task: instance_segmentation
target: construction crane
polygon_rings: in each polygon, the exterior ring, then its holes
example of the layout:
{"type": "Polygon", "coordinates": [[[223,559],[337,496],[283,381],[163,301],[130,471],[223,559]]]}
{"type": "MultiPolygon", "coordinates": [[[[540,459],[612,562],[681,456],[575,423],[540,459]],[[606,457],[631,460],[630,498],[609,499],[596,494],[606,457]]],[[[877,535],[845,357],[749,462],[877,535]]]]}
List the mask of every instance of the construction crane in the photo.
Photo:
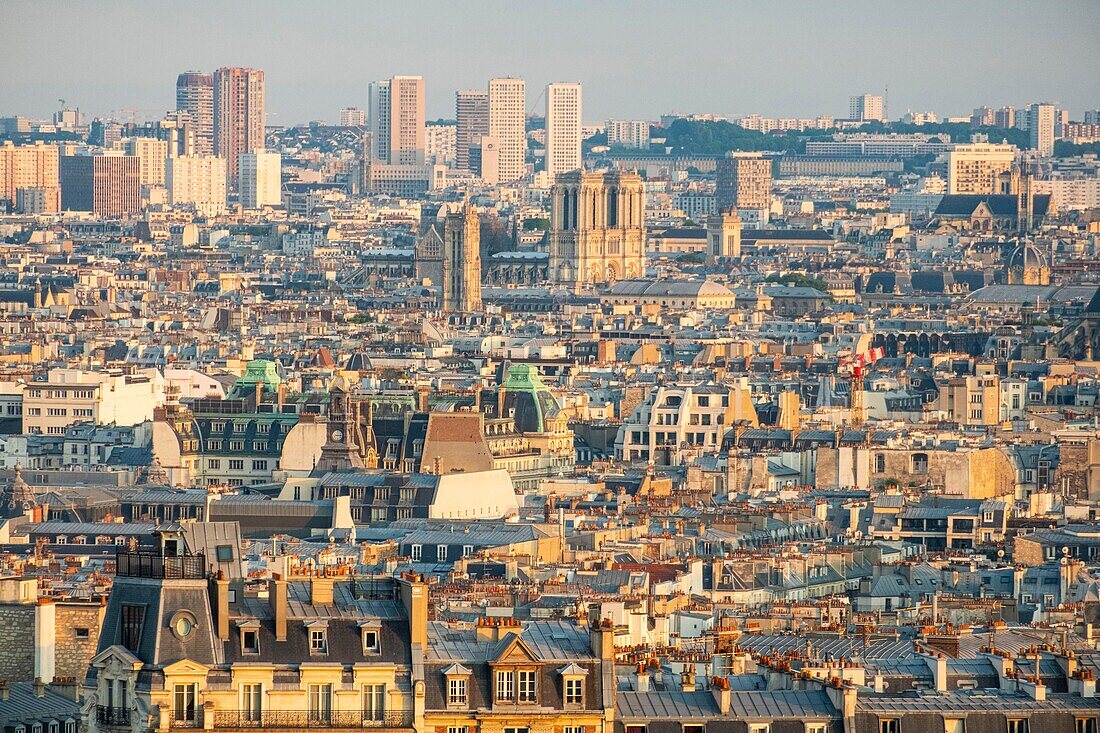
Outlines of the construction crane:
{"type": "Polygon", "coordinates": [[[852,354],[842,358],[838,365],[838,373],[850,375],[850,424],[857,426],[862,424],[865,420],[865,413],[863,389],[863,383],[864,369],[874,363],[885,355],[885,350],[881,347],[875,347],[862,352],[852,354]]]}

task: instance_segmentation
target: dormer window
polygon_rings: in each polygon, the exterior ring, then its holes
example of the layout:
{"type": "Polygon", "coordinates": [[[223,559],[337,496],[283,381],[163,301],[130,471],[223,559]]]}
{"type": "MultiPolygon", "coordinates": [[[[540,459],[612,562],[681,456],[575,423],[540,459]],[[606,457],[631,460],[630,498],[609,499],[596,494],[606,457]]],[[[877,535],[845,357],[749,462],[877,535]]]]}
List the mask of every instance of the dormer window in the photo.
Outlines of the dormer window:
{"type": "Polygon", "coordinates": [[[306,626],[309,638],[309,648],[311,654],[328,654],[327,624],[315,622],[306,626]]]}
{"type": "Polygon", "coordinates": [[[363,653],[367,655],[380,654],[380,628],[376,622],[360,623],[362,638],[363,653]]]}
{"type": "Polygon", "coordinates": [[[468,704],[468,678],[462,677],[448,678],[448,692],[447,701],[448,705],[463,706],[468,704]]]}
{"type": "Polygon", "coordinates": [[[241,627],[241,648],[242,654],[259,654],[260,650],[259,645],[259,625],[256,623],[250,623],[241,627]]]}
{"type": "Polygon", "coordinates": [[[562,676],[563,692],[563,702],[568,707],[584,707],[584,695],[585,679],[589,671],[573,662],[559,669],[558,673],[562,676]]]}
{"type": "Polygon", "coordinates": [[[442,671],[446,681],[445,686],[447,707],[452,708],[460,708],[464,709],[468,707],[471,670],[460,664],[454,663],[442,671]]]}

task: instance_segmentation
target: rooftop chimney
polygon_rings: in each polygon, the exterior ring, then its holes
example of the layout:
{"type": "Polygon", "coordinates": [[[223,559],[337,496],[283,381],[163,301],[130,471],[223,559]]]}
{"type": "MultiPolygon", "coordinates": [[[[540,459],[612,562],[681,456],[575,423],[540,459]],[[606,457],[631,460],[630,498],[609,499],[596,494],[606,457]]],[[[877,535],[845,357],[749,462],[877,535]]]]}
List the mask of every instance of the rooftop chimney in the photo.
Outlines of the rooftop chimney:
{"type": "Polygon", "coordinates": [[[217,638],[222,641],[229,641],[229,580],[225,576],[224,571],[219,571],[213,582],[215,590],[215,613],[217,638]]]}
{"type": "Polygon", "coordinates": [[[44,597],[38,599],[34,614],[34,671],[36,679],[46,684],[54,682],[57,649],[56,644],[56,607],[52,598],[44,597]]]}
{"type": "Polygon", "coordinates": [[[286,641],[287,637],[287,581],[279,574],[275,572],[268,584],[269,601],[273,609],[276,641],[286,641]]]}
{"type": "Polygon", "coordinates": [[[647,668],[644,663],[640,663],[637,668],[636,692],[645,693],[650,691],[650,676],[647,668]]]}
{"type": "Polygon", "coordinates": [[[400,582],[400,595],[409,620],[410,634],[410,640],[412,644],[419,644],[423,648],[427,643],[428,607],[428,587],[419,575],[409,575],[400,582]]]}
{"type": "Polygon", "coordinates": [[[313,575],[310,581],[311,604],[315,605],[331,605],[334,600],[334,579],[325,575],[313,575]]]}

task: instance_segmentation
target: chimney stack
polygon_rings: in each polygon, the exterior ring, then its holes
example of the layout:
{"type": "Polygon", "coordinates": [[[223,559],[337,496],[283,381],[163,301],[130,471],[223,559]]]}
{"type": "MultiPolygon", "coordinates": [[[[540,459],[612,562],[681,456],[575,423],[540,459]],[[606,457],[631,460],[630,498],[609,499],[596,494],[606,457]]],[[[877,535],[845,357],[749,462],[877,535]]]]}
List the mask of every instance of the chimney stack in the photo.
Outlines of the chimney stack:
{"type": "Polygon", "coordinates": [[[647,668],[644,662],[638,664],[637,669],[636,692],[645,693],[650,691],[650,676],[647,668]]]}
{"type": "Polygon", "coordinates": [[[273,609],[276,641],[286,641],[287,637],[287,582],[279,573],[274,573],[268,584],[269,601],[273,609]]]}
{"type": "Polygon", "coordinates": [[[332,605],[334,598],[334,579],[326,575],[313,575],[310,580],[310,591],[311,595],[310,599],[312,605],[332,605]]]}
{"type": "Polygon", "coordinates": [[[426,646],[427,642],[428,608],[428,587],[419,575],[410,575],[400,581],[400,595],[409,620],[411,644],[419,644],[422,648],[426,646]]]}
{"type": "Polygon", "coordinates": [[[36,680],[48,685],[54,681],[56,669],[56,607],[52,598],[46,597],[40,597],[34,610],[34,671],[36,680]]]}
{"type": "Polygon", "coordinates": [[[229,641],[229,581],[226,577],[224,571],[219,571],[213,582],[215,587],[215,610],[217,638],[222,641],[229,641]]]}

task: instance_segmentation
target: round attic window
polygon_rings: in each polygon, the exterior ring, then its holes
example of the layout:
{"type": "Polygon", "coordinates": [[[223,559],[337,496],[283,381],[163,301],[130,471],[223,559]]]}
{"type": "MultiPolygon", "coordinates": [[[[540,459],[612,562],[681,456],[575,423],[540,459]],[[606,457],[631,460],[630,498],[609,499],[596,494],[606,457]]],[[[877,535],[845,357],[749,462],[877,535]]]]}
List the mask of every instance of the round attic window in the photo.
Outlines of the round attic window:
{"type": "Polygon", "coordinates": [[[188,639],[194,632],[198,625],[196,619],[190,612],[184,611],[180,611],[172,616],[170,623],[170,628],[173,634],[178,638],[182,640],[188,639]]]}

